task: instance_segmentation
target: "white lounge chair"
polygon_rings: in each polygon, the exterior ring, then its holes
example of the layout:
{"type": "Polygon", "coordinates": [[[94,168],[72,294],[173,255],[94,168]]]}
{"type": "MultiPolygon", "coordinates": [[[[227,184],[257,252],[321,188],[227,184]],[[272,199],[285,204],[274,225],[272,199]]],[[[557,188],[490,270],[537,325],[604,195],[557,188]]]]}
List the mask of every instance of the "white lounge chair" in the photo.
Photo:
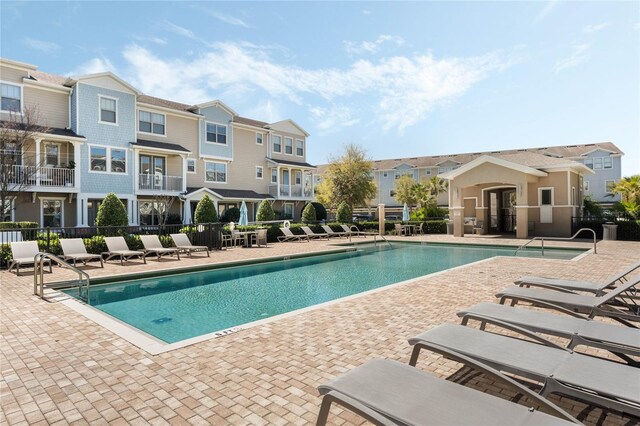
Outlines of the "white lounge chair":
{"type": "Polygon", "coordinates": [[[122,236],[116,237],[105,237],[104,239],[108,249],[108,251],[102,254],[107,256],[103,261],[107,261],[114,257],[119,257],[122,265],[124,261],[127,261],[133,257],[137,257],[142,259],[146,265],[146,253],[143,251],[134,250],[130,250],[122,236]]]}
{"type": "Polygon", "coordinates": [[[346,231],[338,232],[334,231],[330,226],[326,225],[322,225],[323,230],[331,237],[345,237],[349,235],[349,233],[345,232],[346,231]]]}
{"type": "Polygon", "coordinates": [[[316,233],[307,226],[302,226],[301,228],[306,235],[310,238],[315,238],[320,239],[324,238],[329,239],[329,235],[326,233],[316,233]]]}
{"type": "Polygon", "coordinates": [[[141,235],[140,238],[143,245],[145,249],[145,256],[151,254],[155,254],[157,257],[158,262],[163,255],[176,255],[178,260],[180,260],[179,249],[177,248],[165,248],[157,235],[141,235]]]}
{"type": "Polygon", "coordinates": [[[306,235],[297,235],[293,234],[289,228],[280,228],[280,230],[283,234],[283,236],[278,236],[278,241],[282,242],[291,241],[300,241],[304,239],[308,242],[310,241],[309,236],[305,234],[306,235]]]}
{"type": "Polygon", "coordinates": [[[86,249],[85,245],[82,238],[74,238],[72,239],[60,239],[61,247],[63,251],[63,260],[67,261],[72,260],[75,267],[78,260],[82,262],[86,266],[88,260],[99,260],[102,269],[104,266],[101,254],[89,254],[86,249]]]}
{"type": "Polygon", "coordinates": [[[176,234],[170,234],[171,238],[172,238],[177,249],[186,253],[191,257],[193,252],[198,252],[205,251],[208,257],[210,257],[210,253],[207,246],[193,246],[187,235],[182,233],[176,234]]]}
{"type": "MultiPolygon", "coordinates": [[[[34,265],[34,258],[40,251],[38,247],[38,243],[35,241],[25,241],[21,242],[12,242],[10,243],[12,255],[12,259],[10,261],[8,271],[9,273],[15,266],[16,270],[16,275],[19,275],[20,266],[25,265],[34,265]]],[[[43,263],[49,265],[49,272],[52,272],[51,261],[45,258],[43,263]]]]}

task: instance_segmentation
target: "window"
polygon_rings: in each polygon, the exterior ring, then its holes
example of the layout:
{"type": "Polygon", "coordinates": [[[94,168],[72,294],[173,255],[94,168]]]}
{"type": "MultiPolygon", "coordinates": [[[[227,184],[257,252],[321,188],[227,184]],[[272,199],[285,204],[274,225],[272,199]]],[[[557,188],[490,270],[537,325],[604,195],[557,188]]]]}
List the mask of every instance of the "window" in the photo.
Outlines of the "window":
{"type": "Polygon", "coordinates": [[[42,209],[42,227],[61,227],[63,222],[63,200],[48,199],[44,199],[41,201],[42,209]]]}
{"type": "Polygon", "coordinates": [[[395,197],[396,193],[394,190],[390,190],[389,192],[389,196],[391,197],[395,197]]]}
{"type": "Polygon", "coordinates": [[[431,175],[431,169],[426,169],[426,175],[431,175]]]}
{"type": "Polygon", "coordinates": [[[256,133],[256,144],[261,145],[263,144],[263,134],[261,133],[256,133]]]}
{"type": "Polygon", "coordinates": [[[589,191],[589,183],[588,181],[584,181],[583,186],[584,184],[584,190],[585,192],[589,191]]]}
{"type": "Polygon", "coordinates": [[[608,156],[604,157],[599,157],[585,158],[585,165],[590,168],[595,170],[608,169],[612,169],[613,165],[612,157],[608,156]]]}
{"type": "Polygon", "coordinates": [[[585,161],[585,165],[590,168],[593,169],[594,167],[593,162],[593,158],[586,158],[585,161]]]}
{"type": "Polygon", "coordinates": [[[386,177],[384,178],[388,177],[388,172],[384,171],[386,172],[383,172],[383,177],[386,177]]]}
{"type": "Polygon", "coordinates": [[[292,155],[293,153],[293,139],[288,137],[285,137],[285,154],[292,155]]]}
{"type": "Polygon", "coordinates": [[[602,169],[603,162],[601,157],[597,157],[593,159],[593,169],[596,170],[602,169]]]}
{"type": "Polygon", "coordinates": [[[191,158],[187,159],[187,173],[196,173],[196,160],[194,159],[189,159],[191,158]]]}
{"type": "Polygon", "coordinates": [[[277,173],[277,169],[272,169],[271,178],[271,182],[273,183],[277,183],[277,177],[278,179],[277,173]]]}
{"type": "Polygon", "coordinates": [[[226,163],[209,162],[205,162],[205,182],[217,182],[226,183],[227,169],[226,163]]]}
{"type": "Polygon", "coordinates": [[[295,185],[301,185],[302,177],[302,172],[300,171],[296,171],[295,174],[295,185]]]}
{"type": "Polygon", "coordinates": [[[103,147],[98,147],[92,146],[94,147],[90,147],[90,170],[94,171],[107,172],[107,148],[103,147]]]}
{"type": "Polygon", "coordinates": [[[289,203],[285,203],[283,207],[284,218],[293,219],[293,204],[289,203]]]}
{"type": "Polygon", "coordinates": [[[604,157],[603,160],[603,168],[606,169],[611,169],[612,167],[612,157],[604,157]]]}
{"type": "Polygon", "coordinates": [[[153,113],[145,111],[139,111],[139,132],[158,134],[159,135],[165,135],[165,115],[161,114],[153,113]]]}
{"type": "Polygon", "coordinates": [[[21,87],[14,85],[2,83],[1,88],[1,110],[6,111],[16,112],[20,113],[22,111],[21,104],[21,87]]]}
{"type": "Polygon", "coordinates": [[[53,143],[44,143],[45,162],[44,167],[59,167],[60,163],[60,145],[53,143]]]}
{"type": "Polygon", "coordinates": [[[14,199],[12,198],[10,199],[6,199],[3,206],[0,206],[0,221],[4,222],[13,221],[14,206],[13,207],[14,199]]]}
{"type": "Polygon", "coordinates": [[[116,149],[112,148],[111,151],[110,161],[111,169],[110,171],[113,173],[126,173],[126,150],[122,149],[116,149]]]}
{"type": "Polygon", "coordinates": [[[605,192],[608,194],[612,194],[612,188],[615,184],[616,182],[613,180],[605,180],[605,192]]]}
{"type": "Polygon", "coordinates": [[[263,167],[259,166],[256,166],[256,179],[263,179],[263,167]]]}
{"type": "Polygon", "coordinates": [[[213,123],[206,123],[206,141],[213,143],[226,144],[226,138],[227,130],[226,126],[213,123]]]}
{"type": "Polygon", "coordinates": [[[279,153],[283,152],[282,151],[282,147],[281,142],[282,144],[281,136],[277,135],[273,135],[273,151],[279,153]]]}
{"type": "Polygon", "coordinates": [[[139,203],[139,217],[140,225],[159,225],[161,219],[163,219],[167,212],[167,207],[166,203],[162,202],[152,201],[144,201],[139,203]]]}
{"type": "Polygon", "coordinates": [[[7,164],[12,165],[22,165],[22,153],[15,142],[11,142],[7,141],[5,144],[4,157],[7,164]]]}
{"type": "Polygon", "coordinates": [[[100,121],[104,123],[110,123],[117,124],[117,103],[116,99],[103,97],[100,97],[100,121]]]}
{"type": "Polygon", "coordinates": [[[541,189],[540,192],[540,205],[553,205],[552,195],[553,195],[552,189],[541,189]]]}
{"type": "Polygon", "coordinates": [[[304,156],[304,141],[302,140],[296,140],[296,155],[301,157],[304,156]]]}

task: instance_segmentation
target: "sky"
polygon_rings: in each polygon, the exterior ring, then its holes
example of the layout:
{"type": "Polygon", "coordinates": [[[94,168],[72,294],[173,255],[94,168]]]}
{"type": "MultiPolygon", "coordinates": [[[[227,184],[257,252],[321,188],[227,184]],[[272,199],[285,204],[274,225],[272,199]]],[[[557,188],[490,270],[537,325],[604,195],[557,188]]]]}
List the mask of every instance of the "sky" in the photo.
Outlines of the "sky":
{"type": "Polygon", "coordinates": [[[307,159],[311,164],[321,164],[340,154],[347,143],[362,145],[372,159],[394,158],[613,141],[624,153],[622,175],[640,174],[640,2],[531,1],[527,2],[154,2],[9,2],[0,2],[0,56],[37,65],[41,71],[71,76],[110,70],[146,94],[191,104],[220,99],[242,116],[269,122],[291,118],[309,132],[307,159]]]}

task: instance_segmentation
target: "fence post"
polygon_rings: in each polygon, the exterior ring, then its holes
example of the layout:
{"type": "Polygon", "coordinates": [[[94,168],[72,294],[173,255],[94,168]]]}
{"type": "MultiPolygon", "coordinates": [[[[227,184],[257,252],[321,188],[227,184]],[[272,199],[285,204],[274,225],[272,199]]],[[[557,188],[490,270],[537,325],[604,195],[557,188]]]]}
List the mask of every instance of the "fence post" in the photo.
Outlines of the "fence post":
{"type": "Polygon", "coordinates": [[[208,249],[213,249],[214,247],[212,243],[212,224],[209,222],[207,225],[207,234],[206,232],[207,238],[207,246],[210,248],[208,249]]]}
{"type": "MultiPolygon", "coordinates": [[[[47,252],[51,253],[50,246],[50,227],[47,227],[47,238],[46,236],[47,245],[46,243],[47,248],[47,252]]],[[[37,239],[37,234],[36,237],[37,239]]]]}

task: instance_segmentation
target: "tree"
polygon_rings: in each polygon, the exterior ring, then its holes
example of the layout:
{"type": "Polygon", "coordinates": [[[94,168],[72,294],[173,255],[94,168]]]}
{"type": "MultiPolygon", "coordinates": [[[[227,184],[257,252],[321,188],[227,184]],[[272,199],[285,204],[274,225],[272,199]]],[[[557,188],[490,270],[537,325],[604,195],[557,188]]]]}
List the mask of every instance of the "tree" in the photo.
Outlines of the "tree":
{"type": "Polygon", "coordinates": [[[156,194],[153,198],[154,205],[156,208],[158,223],[161,227],[168,223],[167,222],[172,205],[176,198],[175,196],[162,194],[156,194]]]}
{"type": "Polygon", "coordinates": [[[240,217],[240,212],[239,208],[235,207],[231,207],[227,209],[226,209],[221,219],[222,222],[238,222],[240,217]]]}
{"type": "MultiPolygon", "coordinates": [[[[20,199],[19,195],[35,184],[37,176],[40,172],[42,162],[33,155],[27,156],[35,151],[28,149],[34,142],[36,137],[50,132],[51,128],[38,124],[42,121],[37,107],[29,107],[24,109],[23,113],[10,112],[7,120],[0,120],[0,214],[4,214],[5,210],[9,204],[10,197],[16,196],[16,200],[20,199]]],[[[0,217],[1,222],[4,217],[0,217]]]]}
{"type": "Polygon", "coordinates": [[[115,193],[110,192],[103,200],[98,209],[98,212],[95,221],[95,226],[128,226],[128,217],[126,208],[122,202],[115,193]]]}
{"type": "Polygon", "coordinates": [[[315,208],[312,203],[308,203],[303,210],[301,219],[303,223],[307,223],[307,224],[316,222],[316,212],[315,208]]]}
{"type": "Polygon", "coordinates": [[[202,198],[198,203],[195,210],[194,219],[196,224],[205,223],[212,223],[218,221],[218,216],[213,201],[205,194],[202,198]]]}
{"type": "Polygon", "coordinates": [[[426,182],[422,181],[424,182],[417,183],[412,187],[413,194],[415,198],[416,203],[419,209],[425,209],[429,205],[434,202],[435,202],[435,198],[431,194],[430,190],[427,186],[426,182]]]}
{"type": "Polygon", "coordinates": [[[620,204],[626,212],[635,217],[640,217],[640,175],[634,175],[632,176],[623,178],[610,187],[609,190],[611,192],[611,196],[618,194],[621,196],[620,204]]]}
{"type": "Polygon", "coordinates": [[[262,222],[275,220],[275,214],[273,210],[271,202],[266,199],[261,202],[258,208],[257,215],[257,221],[262,222]]]}
{"type": "Polygon", "coordinates": [[[416,204],[416,195],[414,190],[415,184],[414,180],[411,176],[403,175],[395,180],[394,191],[395,193],[394,198],[401,204],[405,203],[410,207],[416,204]]]}
{"type": "Polygon", "coordinates": [[[350,206],[344,201],[342,202],[341,202],[337,209],[336,214],[336,221],[340,223],[351,223],[352,221],[352,210],[350,206]]]}
{"type": "Polygon", "coordinates": [[[344,152],[339,158],[329,158],[329,164],[323,174],[321,183],[318,187],[317,197],[320,202],[329,206],[334,207],[342,202],[346,202],[350,206],[365,206],[367,202],[376,196],[376,187],[372,178],[373,174],[373,162],[368,159],[364,150],[356,145],[350,144],[345,147],[344,152]]]}
{"type": "Polygon", "coordinates": [[[426,186],[430,194],[435,198],[437,198],[439,194],[446,192],[448,188],[448,181],[437,176],[434,176],[426,181],[426,186]]]}
{"type": "Polygon", "coordinates": [[[320,221],[328,219],[327,218],[327,212],[325,208],[322,203],[316,202],[312,202],[316,212],[316,220],[320,221]]]}

